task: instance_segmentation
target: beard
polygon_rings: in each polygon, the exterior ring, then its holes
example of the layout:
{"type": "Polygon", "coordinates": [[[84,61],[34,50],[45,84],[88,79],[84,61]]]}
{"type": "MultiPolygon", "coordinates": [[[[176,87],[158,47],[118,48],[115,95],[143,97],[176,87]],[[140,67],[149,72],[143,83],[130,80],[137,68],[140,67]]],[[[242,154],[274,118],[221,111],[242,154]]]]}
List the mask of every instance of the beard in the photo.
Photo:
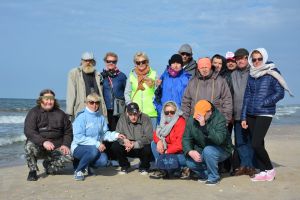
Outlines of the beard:
{"type": "Polygon", "coordinates": [[[91,65],[85,65],[87,66],[82,66],[82,70],[87,74],[93,73],[95,70],[95,66],[91,65]]]}

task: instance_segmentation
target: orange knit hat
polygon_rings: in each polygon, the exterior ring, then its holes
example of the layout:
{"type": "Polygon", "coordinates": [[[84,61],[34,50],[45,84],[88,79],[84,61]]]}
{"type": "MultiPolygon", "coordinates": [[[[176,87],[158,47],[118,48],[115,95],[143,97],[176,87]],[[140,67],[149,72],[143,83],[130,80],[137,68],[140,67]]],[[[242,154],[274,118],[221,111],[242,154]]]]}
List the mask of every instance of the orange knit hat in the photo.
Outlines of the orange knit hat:
{"type": "Polygon", "coordinates": [[[198,61],[198,69],[205,67],[205,66],[209,68],[209,70],[212,66],[211,61],[209,58],[200,58],[198,61]]]}
{"type": "Polygon", "coordinates": [[[194,113],[193,117],[196,118],[198,114],[202,115],[203,116],[209,111],[213,108],[212,107],[210,103],[206,100],[201,100],[197,102],[194,108],[194,113]]]}

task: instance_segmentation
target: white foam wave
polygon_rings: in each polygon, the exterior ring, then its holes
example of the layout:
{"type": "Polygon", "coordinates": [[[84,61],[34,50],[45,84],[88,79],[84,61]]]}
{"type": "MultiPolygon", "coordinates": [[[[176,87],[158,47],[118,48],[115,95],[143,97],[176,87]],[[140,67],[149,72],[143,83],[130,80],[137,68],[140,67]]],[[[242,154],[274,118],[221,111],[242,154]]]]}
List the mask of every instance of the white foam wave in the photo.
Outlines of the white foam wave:
{"type": "Polygon", "coordinates": [[[25,116],[0,116],[0,124],[6,123],[11,124],[24,123],[25,120],[25,116]]]}
{"type": "Polygon", "coordinates": [[[278,107],[276,111],[276,116],[289,116],[295,114],[300,107],[298,106],[286,106],[282,107],[278,107]]]}
{"type": "Polygon", "coordinates": [[[6,137],[4,137],[0,138],[0,146],[10,145],[11,144],[17,142],[25,141],[26,139],[25,135],[18,135],[20,136],[15,136],[10,138],[6,137]]]}

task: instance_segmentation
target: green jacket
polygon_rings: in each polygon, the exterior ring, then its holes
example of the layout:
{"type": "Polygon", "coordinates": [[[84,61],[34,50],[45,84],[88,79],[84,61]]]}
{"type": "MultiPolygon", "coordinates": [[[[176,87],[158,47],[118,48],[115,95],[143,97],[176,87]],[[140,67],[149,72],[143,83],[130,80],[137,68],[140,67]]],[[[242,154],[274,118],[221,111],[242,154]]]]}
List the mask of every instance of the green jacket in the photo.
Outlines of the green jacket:
{"type": "Polygon", "coordinates": [[[201,153],[205,147],[211,145],[215,145],[219,146],[225,150],[226,152],[231,153],[233,149],[232,141],[231,140],[230,135],[227,130],[225,117],[214,107],[213,112],[211,116],[207,121],[204,127],[200,127],[199,122],[195,120],[192,116],[188,119],[182,141],[184,154],[185,152],[186,156],[190,150],[196,150],[201,153]],[[205,127],[206,128],[207,137],[205,134],[205,127]]]}

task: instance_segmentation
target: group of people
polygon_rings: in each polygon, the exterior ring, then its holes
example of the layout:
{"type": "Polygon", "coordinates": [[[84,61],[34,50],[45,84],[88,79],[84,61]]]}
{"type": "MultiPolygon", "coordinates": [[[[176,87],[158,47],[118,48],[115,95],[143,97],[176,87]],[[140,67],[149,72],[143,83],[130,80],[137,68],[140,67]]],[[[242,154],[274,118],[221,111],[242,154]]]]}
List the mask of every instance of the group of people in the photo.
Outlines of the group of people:
{"type": "Polygon", "coordinates": [[[143,176],[149,173],[151,161],[155,166],[155,170],[150,174],[150,178],[191,177],[208,185],[215,185],[221,180],[220,168],[225,167],[235,175],[249,175],[252,181],[272,181],[275,177],[275,171],[264,145],[264,139],[276,110],[276,103],[284,97],[284,89],[292,94],[275,64],[269,61],[267,51],[262,47],[249,52],[242,47],[234,52],[227,52],[225,57],[217,54],[210,58],[201,58],[196,62],[190,45],[184,44],[179,48],[178,53],[171,56],[162,75],[158,78],[156,71],[151,67],[148,56],[142,52],[137,52],[133,57],[134,67],[127,76],[117,68],[118,55],[109,51],[103,58],[105,67],[101,73],[96,70],[96,61],[92,52],[83,53],[80,66],[69,71],[66,102],[66,112],[60,110],[54,92],[49,89],[41,91],[36,106],[29,111],[25,121],[24,132],[27,138],[25,146],[25,155],[29,169],[27,181],[37,181],[37,159],[44,158],[43,165],[47,174],[56,174],[68,161],[73,163],[75,180],[84,180],[86,176],[95,174],[95,169],[113,164],[120,166],[119,174],[127,174],[132,170],[127,157],[140,158],[139,171],[143,176]],[[232,129],[234,132],[234,146],[231,137],[232,129]]]}

